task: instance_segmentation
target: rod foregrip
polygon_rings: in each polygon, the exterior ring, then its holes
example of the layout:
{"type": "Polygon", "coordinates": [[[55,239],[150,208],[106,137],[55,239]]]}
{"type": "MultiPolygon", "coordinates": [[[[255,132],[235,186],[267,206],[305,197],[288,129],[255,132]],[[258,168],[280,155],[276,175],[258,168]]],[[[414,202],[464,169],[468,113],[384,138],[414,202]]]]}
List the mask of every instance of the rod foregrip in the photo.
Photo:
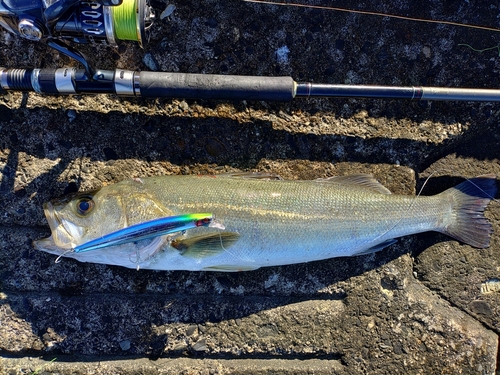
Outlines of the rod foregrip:
{"type": "Polygon", "coordinates": [[[140,95],[143,97],[160,97],[194,99],[251,100],[278,101],[289,101],[293,99],[295,95],[296,85],[291,77],[272,77],[250,76],[219,75],[179,73],[140,72],[139,77],[140,95]]]}

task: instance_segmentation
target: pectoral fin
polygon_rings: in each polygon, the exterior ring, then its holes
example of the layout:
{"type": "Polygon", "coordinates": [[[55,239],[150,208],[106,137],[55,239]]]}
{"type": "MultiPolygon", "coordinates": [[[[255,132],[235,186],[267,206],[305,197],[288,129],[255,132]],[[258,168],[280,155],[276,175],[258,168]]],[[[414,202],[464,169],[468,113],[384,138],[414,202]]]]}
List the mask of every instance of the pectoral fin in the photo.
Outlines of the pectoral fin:
{"type": "Polygon", "coordinates": [[[218,232],[216,233],[206,234],[183,239],[183,238],[173,240],[170,245],[179,251],[181,255],[192,258],[202,258],[216,255],[224,251],[233,245],[240,237],[239,233],[233,232],[218,232]]]}

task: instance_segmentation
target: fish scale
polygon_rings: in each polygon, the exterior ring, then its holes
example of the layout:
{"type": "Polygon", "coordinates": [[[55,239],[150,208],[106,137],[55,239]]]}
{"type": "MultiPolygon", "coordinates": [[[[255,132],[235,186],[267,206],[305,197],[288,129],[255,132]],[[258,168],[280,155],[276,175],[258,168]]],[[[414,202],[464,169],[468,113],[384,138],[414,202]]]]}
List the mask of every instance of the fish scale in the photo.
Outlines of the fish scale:
{"type": "Polygon", "coordinates": [[[204,212],[213,214],[214,220],[221,224],[220,228],[202,227],[154,240],[146,240],[84,253],[69,252],[64,255],[83,261],[116,264],[133,268],[238,271],[262,267],[305,262],[341,256],[351,256],[377,251],[394,242],[394,238],[426,231],[442,232],[477,247],[487,247],[492,227],[483,216],[482,212],[496,191],[495,177],[491,175],[474,178],[433,197],[416,197],[391,194],[371,176],[361,175],[310,181],[288,181],[262,178],[263,175],[247,175],[191,176],[162,176],[123,181],[117,184],[103,187],[92,195],[93,211],[83,217],[74,214],[80,195],[52,203],[44,209],[53,233],[51,238],[34,243],[37,248],[61,255],[57,242],[80,244],[119,229],[105,223],[120,223],[124,219],[110,216],[120,212],[130,225],[162,217],[204,212]],[[81,238],[65,238],[63,226],[56,223],[66,223],[73,235],[81,231],[85,233],[81,238]],[[138,260],[132,254],[143,254],[138,260]]]}

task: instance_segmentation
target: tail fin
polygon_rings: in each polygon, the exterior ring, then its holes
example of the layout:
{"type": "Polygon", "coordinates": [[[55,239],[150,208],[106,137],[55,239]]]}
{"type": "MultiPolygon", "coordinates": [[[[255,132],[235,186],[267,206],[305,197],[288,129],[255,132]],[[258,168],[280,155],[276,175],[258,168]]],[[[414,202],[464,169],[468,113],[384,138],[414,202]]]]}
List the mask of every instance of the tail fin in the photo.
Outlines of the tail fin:
{"type": "Polygon", "coordinates": [[[489,246],[491,235],[493,231],[492,226],[484,216],[483,212],[490,201],[496,195],[496,176],[492,174],[477,177],[466,181],[454,187],[447,190],[440,194],[450,200],[452,207],[453,222],[441,232],[461,241],[477,248],[485,248],[489,246]]]}

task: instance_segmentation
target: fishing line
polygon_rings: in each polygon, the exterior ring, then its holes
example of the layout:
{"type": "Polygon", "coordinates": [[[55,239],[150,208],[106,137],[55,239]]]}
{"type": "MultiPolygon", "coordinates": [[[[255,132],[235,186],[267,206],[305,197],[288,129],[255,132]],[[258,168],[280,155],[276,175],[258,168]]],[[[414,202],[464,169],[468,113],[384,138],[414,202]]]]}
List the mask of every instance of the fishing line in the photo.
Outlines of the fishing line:
{"type": "MultiPolygon", "coordinates": [[[[495,198],[495,197],[486,192],[486,191],[476,184],[470,179],[466,177],[464,177],[465,181],[469,182],[471,184],[484,194],[488,199],[497,203],[500,203],[500,200],[495,198]]],[[[444,169],[440,169],[440,171],[446,172],[452,175],[451,171],[449,170],[444,169]]],[[[437,173],[437,171],[433,171],[435,172],[432,172],[430,176],[429,176],[424,184],[425,186],[425,184],[431,176],[435,173],[437,173]]],[[[477,176],[473,178],[480,178],[483,176],[477,176]]],[[[497,178],[494,179],[497,180],[497,178]]]]}
{"type": "Polygon", "coordinates": [[[244,260],[234,254],[224,247],[223,243],[222,234],[221,236],[222,231],[226,229],[224,225],[216,220],[215,214],[214,214],[212,222],[209,226],[214,228],[219,231],[218,232],[220,241],[220,245],[223,250],[233,256],[239,259],[240,260],[244,260]]]}
{"type": "Polygon", "coordinates": [[[222,230],[219,229],[218,232],[219,232],[220,244],[221,248],[226,252],[227,252],[232,255],[234,256],[234,254],[232,254],[224,247],[221,233],[222,233],[222,230]]]}
{"type": "MultiPolygon", "coordinates": [[[[410,210],[416,201],[420,196],[422,193],[425,186],[434,173],[436,173],[437,172],[432,172],[427,178],[418,193],[411,202],[407,209],[408,210],[410,210]]],[[[387,234],[396,228],[404,218],[405,217],[400,217],[400,219],[391,227],[384,232],[374,238],[369,242],[371,242],[375,241],[380,238],[387,234]]]]}
{"type": "Polygon", "coordinates": [[[252,263],[256,261],[254,261],[250,259],[245,259],[234,253],[230,251],[224,246],[222,236],[222,231],[226,229],[224,225],[216,220],[215,215],[214,213],[214,217],[212,223],[213,223],[212,227],[218,230],[219,237],[220,241],[220,245],[221,247],[224,251],[225,252],[239,260],[245,262],[251,261],[252,263]]]}
{"type": "MultiPolygon", "coordinates": [[[[483,193],[492,201],[499,203],[500,201],[489,194],[472,181],[470,179],[466,178],[465,179],[483,193]]],[[[480,177],[482,176],[477,176],[480,177]]]]}
{"type": "MultiPolygon", "coordinates": [[[[422,193],[426,185],[430,179],[437,171],[433,171],[426,179],[423,184],[419,191],[419,192],[411,202],[409,206],[408,205],[408,210],[410,210],[415,202],[422,193]]],[[[493,196],[492,196],[485,191],[479,186],[470,179],[469,178],[465,178],[465,180],[471,184],[484,194],[491,200],[496,202],[500,202],[493,196]]],[[[402,216],[394,225],[393,227],[389,229],[384,233],[378,236],[373,240],[375,240],[388,233],[397,227],[397,225],[403,220],[402,216]]]]}
{"type": "Polygon", "coordinates": [[[137,17],[138,9],[137,0],[126,0],[120,5],[111,7],[113,16],[113,24],[115,32],[117,39],[122,40],[140,41],[139,39],[137,23],[138,22],[137,17]]]}
{"type": "Polygon", "coordinates": [[[221,248],[227,253],[232,256],[243,262],[248,261],[248,259],[244,259],[236,254],[230,251],[224,247],[221,233],[222,233],[223,230],[221,229],[217,229],[219,233],[220,243],[221,248]]]}
{"type": "Polygon", "coordinates": [[[500,45],[495,46],[483,49],[477,49],[473,47],[468,44],[458,44],[458,46],[465,46],[473,50],[473,51],[481,53],[487,51],[497,49],[498,53],[498,56],[500,56],[500,45]]]}
{"type": "Polygon", "coordinates": [[[311,5],[296,3],[282,3],[273,1],[257,0],[241,0],[245,2],[264,4],[269,5],[290,6],[306,8],[328,10],[351,13],[382,17],[386,17],[410,21],[441,24],[447,25],[470,28],[496,32],[500,32],[500,29],[491,27],[460,23],[451,21],[447,21],[417,18],[405,16],[369,11],[357,10],[352,10],[343,8],[317,5],[311,5]]]}

